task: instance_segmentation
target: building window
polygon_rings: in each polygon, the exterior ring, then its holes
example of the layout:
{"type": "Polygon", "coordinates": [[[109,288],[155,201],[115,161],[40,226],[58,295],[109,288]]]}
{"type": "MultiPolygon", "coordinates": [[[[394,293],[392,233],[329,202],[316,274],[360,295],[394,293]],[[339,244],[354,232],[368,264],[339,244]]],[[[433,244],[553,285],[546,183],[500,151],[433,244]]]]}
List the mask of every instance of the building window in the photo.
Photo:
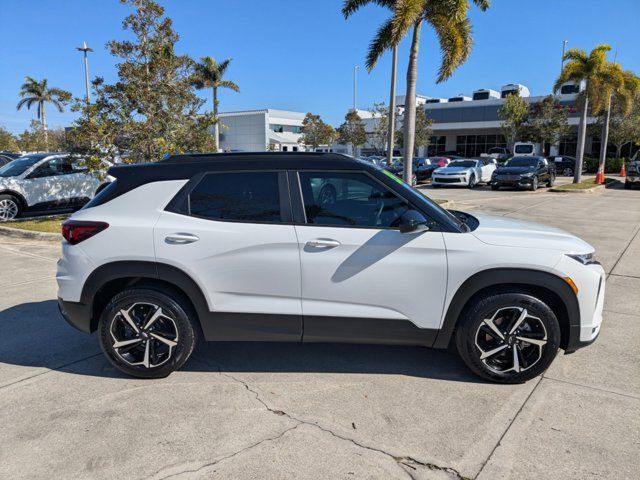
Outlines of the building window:
{"type": "Polygon", "coordinates": [[[427,156],[435,156],[444,153],[446,150],[446,136],[431,136],[429,144],[427,150],[427,156]]]}
{"type": "Polygon", "coordinates": [[[300,126],[293,126],[292,129],[292,133],[299,134],[303,133],[302,132],[302,127],[300,126]]]}
{"type": "Polygon", "coordinates": [[[559,146],[559,155],[575,156],[577,152],[577,136],[569,136],[560,141],[559,146]]]}
{"type": "Polygon", "coordinates": [[[465,135],[457,136],[456,151],[459,155],[466,157],[477,157],[484,153],[488,153],[489,149],[496,147],[506,147],[506,141],[503,135],[491,135],[465,135]]]}
{"type": "Polygon", "coordinates": [[[270,127],[273,132],[278,133],[282,133],[284,132],[284,128],[283,125],[272,124],[270,127]]]}

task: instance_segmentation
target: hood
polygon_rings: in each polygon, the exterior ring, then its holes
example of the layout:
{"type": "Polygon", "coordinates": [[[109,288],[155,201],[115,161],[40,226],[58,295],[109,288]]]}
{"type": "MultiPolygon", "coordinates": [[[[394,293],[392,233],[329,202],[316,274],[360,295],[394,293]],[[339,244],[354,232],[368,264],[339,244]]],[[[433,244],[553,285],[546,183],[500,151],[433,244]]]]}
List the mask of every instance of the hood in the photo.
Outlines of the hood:
{"type": "Polygon", "coordinates": [[[506,166],[504,167],[500,167],[495,170],[496,174],[521,174],[536,171],[536,167],[532,166],[512,167],[506,166]]]}
{"type": "Polygon", "coordinates": [[[458,174],[467,172],[471,167],[459,167],[455,166],[457,167],[443,167],[439,168],[435,171],[436,173],[447,174],[458,174]]]}
{"type": "Polygon", "coordinates": [[[533,222],[473,213],[479,222],[478,228],[472,234],[481,241],[487,244],[499,246],[559,250],[565,253],[576,253],[580,254],[593,252],[594,248],[583,240],[561,229],[533,222]]]}

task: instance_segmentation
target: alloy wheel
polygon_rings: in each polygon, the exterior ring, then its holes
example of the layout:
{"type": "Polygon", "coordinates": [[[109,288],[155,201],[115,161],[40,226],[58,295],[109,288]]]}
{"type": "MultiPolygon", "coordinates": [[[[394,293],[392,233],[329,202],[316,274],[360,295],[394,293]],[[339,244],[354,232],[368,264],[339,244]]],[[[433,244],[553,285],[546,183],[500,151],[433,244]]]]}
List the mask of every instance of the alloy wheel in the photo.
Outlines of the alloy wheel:
{"type": "Polygon", "coordinates": [[[3,198],[5,199],[0,200],[0,221],[5,221],[14,219],[17,215],[19,210],[18,206],[16,202],[8,198],[3,198]]]}
{"type": "Polygon", "coordinates": [[[154,304],[145,302],[137,302],[124,309],[119,310],[112,320],[109,331],[112,341],[112,347],[116,354],[122,361],[131,366],[141,366],[148,369],[160,366],[167,362],[172,356],[179,340],[178,330],[175,320],[169,312],[154,304]]]}
{"type": "Polygon", "coordinates": [[[573,176],[573,169],[569,168],[565,168],[563,171],[563,175],[566,176],[573,176]]]}
{"type": "Polygon", "coordinates": [[[513,306],[498,309],[489,317],[484,319],[476,331],[475,340],[475,345],[479,352],[479,358],[485,366],[494,372],[502,374],[511,372],[518,373],[528,370],[538,363],[542,357],[543,349],[548,340],[546,328],[540,319],[530,314],[527,309],[522,307],[513,306]]]}

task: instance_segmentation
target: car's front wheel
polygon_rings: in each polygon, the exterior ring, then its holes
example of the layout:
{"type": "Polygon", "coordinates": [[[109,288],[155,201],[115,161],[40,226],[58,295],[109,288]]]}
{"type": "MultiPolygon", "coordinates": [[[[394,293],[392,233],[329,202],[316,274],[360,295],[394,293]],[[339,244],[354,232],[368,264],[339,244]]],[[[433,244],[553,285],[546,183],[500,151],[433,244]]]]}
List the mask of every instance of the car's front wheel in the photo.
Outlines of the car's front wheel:
{"type": "Polygon", "coordinates": [[[120,293],[113,298],[104,309],[99,322],[99,340],[102,350],[111,364],[127,375],[143,378],[160,378],[165,377],[182,366],[190,356],[196,343],[198,331],[194,323],[195,316],[186,300],[175,294],[151,288],[131,288],[120,293]]]}
{"type": "Polygon", "coordinates": [[[475,175],[473,174],[469,177],[468,186],[469,189],[473,189],[476,185],[477,184],[475,175]]]}
{"type": "Polygon", "coordinates": [[[538,188],[539,181],[537,176],[534,176],[531,183],[530,190],[532,191],[536,191],[538,188]]]}
{"type": "Polygon", "coordinates": [[[463,313],[456,334],[456,346],[463,360],[470,369],[482,378],[501,383],[521,383],[536,377],[547,369],[557,354],[560,341],[560,329],[558,321],[552,309],[540,299],[525,291],[514,290],[493,294],[489,294],[472,302],[463,313]]]}
{"type": "Polygon", "coordinates": [[[0,195],[0,222],[12,220],[19,216],[21,209],[20,203],[18,199],[11,195],[0,195]]]}

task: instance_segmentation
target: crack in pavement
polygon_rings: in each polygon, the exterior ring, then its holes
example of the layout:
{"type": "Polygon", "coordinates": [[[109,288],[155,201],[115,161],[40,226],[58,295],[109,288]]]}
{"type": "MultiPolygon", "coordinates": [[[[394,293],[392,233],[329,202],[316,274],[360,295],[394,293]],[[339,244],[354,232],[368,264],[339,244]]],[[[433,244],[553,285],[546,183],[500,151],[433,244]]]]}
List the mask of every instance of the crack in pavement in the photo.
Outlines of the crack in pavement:
{"type": "Polygon", "coordinates": [[[349,442],[360,448],[379,453],[392,458],[410,478],[414,478],[402,465],[415,470],[419,467],[427,468],[430,470],[442,472],[457,480],[469,480],[469,478],[464,476],[454,469],[450,467],[443,467],[433,463],[428,462],[424,462],[409,456],[398,456],[379,448],[369,446],[358,442],[350,438],[342,436],[325,427],[320,426],[319,424],[300,419],[284,411],[272,408],[261,398],[259,392],[251,388],[248,383],[224,371],[220,368],[219,373],[227,377],[244,386],[246,390],[252,393],[257,401],[264,406],[264,408],[275,415],[284,416],[298,423],[297,426],[304,424],[318,429],[333,436],[338,439],[349,442]]]}

